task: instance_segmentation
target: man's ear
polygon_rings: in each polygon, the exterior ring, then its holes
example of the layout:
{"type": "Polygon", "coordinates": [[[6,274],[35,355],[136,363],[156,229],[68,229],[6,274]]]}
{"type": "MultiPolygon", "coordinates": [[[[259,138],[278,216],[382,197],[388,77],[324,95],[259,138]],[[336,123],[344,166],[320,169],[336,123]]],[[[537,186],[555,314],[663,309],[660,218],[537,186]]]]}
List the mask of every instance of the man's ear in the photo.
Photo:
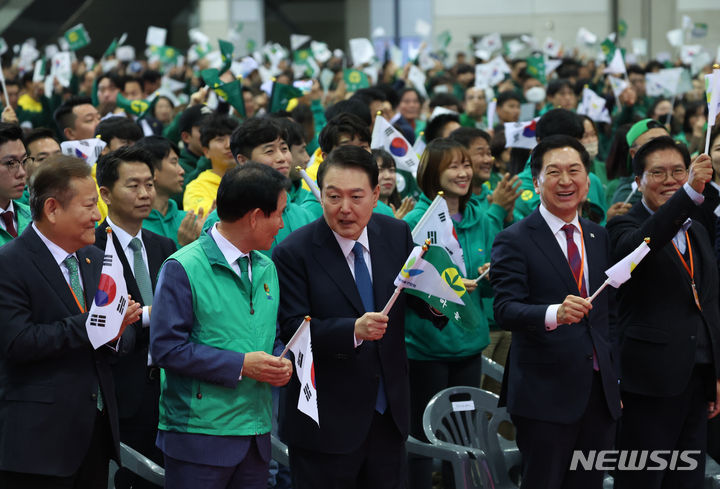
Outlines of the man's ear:
{"type": "Polygon", "coordinates": [[[235,158],[236,158],[237,163],[240,165],[244,165],[248,160],[249,159],[240,153],[238,153],[235,158]]]}
{"type": "Polygon", "coordinates": [[[100,196],[105,204],[107,205],[111,205],[111,202],[110,189],[104,186],[100,186],[99,189],[100,196]]]}

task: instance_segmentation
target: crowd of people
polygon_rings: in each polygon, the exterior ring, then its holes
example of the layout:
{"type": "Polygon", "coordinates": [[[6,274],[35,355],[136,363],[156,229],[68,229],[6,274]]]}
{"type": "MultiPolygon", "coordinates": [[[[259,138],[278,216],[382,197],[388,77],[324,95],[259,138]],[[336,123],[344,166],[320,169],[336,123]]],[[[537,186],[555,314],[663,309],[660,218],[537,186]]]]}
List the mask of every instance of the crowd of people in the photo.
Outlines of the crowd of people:
{"type": "MultiPolygon", "coordinates": [[[[679,61],[632,63],[621,74],[607,73],[605,63],[575,53],[561,58],[551,72],[538,74],[536,58],[501,56],[507,75],[484,80],[476,66],[488,61],[458,53],[454,60],[426,54],[419,84],[417,58],[400,67],[387,58],[362,86],[348,81],[347,61],[339,51],[316,64],[328,77],[266,53],[239,79],[224,57],[218,70],[204,57],[183,64],[157,59],[121,61],[111,51],[93,66],[74,58],[69,83],[42,80],[5,55],[0,155],[0,486],[28,488],[107,487],[108,463],[123,442],[164,467],[166,488],[408,488],[457,487],[449,469],[434,479],[432,459],[405,456],[407,435],[426,441],[422,415],[432,396],[448,386],[476,386],[494,392],[513,418],[512,433],[523,457],[521,488],[601,488],[604,470],[569,470],[574,450],[667,451],[693,452],[691,470],[614,470],[615,488],[703,487],[706,453],[720,461],[720,428],[711,419],[720,412],[720,301],[716,231],[720,194],[720,126],[709,120],[703,75],[713,72],[709,65],[694,73],[679,61]],[[387,314],[379,312],[395,290],[394,280],[414,246],[411,233],[439,195],[445,200],[466,271],[459,286],[481,313],[471,327],[404,293],[387,314]],[[100,277],[107,242],[112,239],[130,295],[120,335],[96,350],[85,332],[90,306],[108,286],[100,277]],[[281,353],[307,315],[310,319],[313,391],[299,375],[304,359],[281,353]],[[649,96],[645,77],[674,67],[686,71],[691,82],[681,94],[649,96]],[[606,270],[645,242],[650,250],[623,286],[602,288],[606,270]],[[372,131],[381,117],[401,134],[404,148],[386,147],[372,131]],[[290,468],[271,462],[271,433],[289,446],[290,468]],[[506,368],[502,384],[482,375],[483,354],[506,368]],[[317,421],[298,409],[298,397],[317,395],[317,421]],[[590,111],[584,101],[588,87],[604,100],[606,112],[590,111]],[[402,157],[416,150],[420,165],[408,179],[402,157]],[[530,147],[510,133],[521,122],[530,147]],[[90,158],[97,138],[102,141],[99,158],[90,158]]],[[[113,477],[116,488],[155,487],[122,467],[113,477]]]]}

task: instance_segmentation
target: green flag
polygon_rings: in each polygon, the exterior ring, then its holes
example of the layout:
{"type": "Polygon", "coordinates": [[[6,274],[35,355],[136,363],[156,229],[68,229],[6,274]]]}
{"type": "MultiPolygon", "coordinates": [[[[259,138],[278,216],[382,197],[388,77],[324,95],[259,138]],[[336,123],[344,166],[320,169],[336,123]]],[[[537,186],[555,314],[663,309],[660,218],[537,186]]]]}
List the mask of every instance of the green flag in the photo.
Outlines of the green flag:
{"type": "Polygon", "coordinates": [[[102,56],[103,58],[107,58],[115,53],[117,49],[118,45],[118,40],[119,39],[115,38],[113,40],[102,56]]]}
{"type": "Polygon", "coordinates": [[[155,104],[157,99],[157,94],[155,94],[151,100],[129,100],[120,93],[118,93],[116,99],[116,105],[127,113],[134,115],[141,119],[150,112],[152,108],[155,104]]]}
{"type": "Polygon", "coordinates": [[[272,88],[269,113],[273,113],[282,110],[286,110],[286,108],[291,99],[303,96],[302,90],[292,86],[274,82],[272,88]]]}
{"type": "Polygon", "coordinates": [[[90,37],[82,22],[66,31],[64,35],[69,44],[69,48],[73,51],[75,51],[86,46],[90,43],[90,37]]]}
{"type": "Polygon", "coordinates": [[[343,75],[346,86],[348,92],[354,92],[360,89],[369,87],[370,85],[367,75],[363,72],[359,70],[347,68],[343,70],[343,75]]]}
{"type": "Polygon", "coordinates": [[[220,39],[218,42],[222,60],[223,63],[220,72],[223,73],[230,69],[232,62],[233,55],[234,49],[234,45],[230,42],[220,39]]]}
{"type": "Polygon", "coordinates": [[[617,30],[617,32],[619,37],[623,37],[626,35],[628,26],[627,25],[626,21],[622,19],[620,19],[618,23],[617,30]]]}
{"type": "Polygon", "coordinates": [[[543,55],[538,53],[531,56],[527,58],[527,66],[526,71],[531,77],[535,78],[545,85],[546,81],[545,64],[543,55]]]}
{"type": "Polygon", "coordinates": [[[616,49],[615,43],[611,39],[607,38],[601,43],[601,48],[604,55],[606,59],[606,64],[609,64],[613,57],[616,49]]]}
{"type": "Polygon", "coordinates": [[[707,36],[708,30],[708,24],[704,23],[695,23],[692,29],[691,34],[693,38],[702,38],[707,36]]]}
{"type": "Polygon", "coordinates": [[[450,43],[452,39],[452,37],[449,31],[447,30],[443,30],[437,37],[438,44],[438,48],[442,51],[445,51],[450,43]]]}
{"type": "Polygon", "coordinates": [[[462,276],[445,249],[441,246],[429,245],[423,255],[419,246],[415,248],[406,262],[395,281],[395,285],[401,285],[408,294],[417,296],[461,327],[468,330],[475,329],[481,322],[481,312],[473,299],[467,292],[462,280],[462,276]]]}
{"type": "Polygon", "coordinates": [[[214,90],[216,94],[236,109],[242,118],[247,118],[242,91],[242,86],[240,80],[236,79],[228,83],[223,82],[220,78],[220,72],[216,69],[210,68],[201,71],[201,77],[210,88],[214,90]]]}
{"type": "Polygon", "coordinates": [[[180,54],[178,50],[170,46],[149,46],[149,49],[152,56],[157,56],[162,63],[166,65],[169,64],[176,64],[180,54]]]}

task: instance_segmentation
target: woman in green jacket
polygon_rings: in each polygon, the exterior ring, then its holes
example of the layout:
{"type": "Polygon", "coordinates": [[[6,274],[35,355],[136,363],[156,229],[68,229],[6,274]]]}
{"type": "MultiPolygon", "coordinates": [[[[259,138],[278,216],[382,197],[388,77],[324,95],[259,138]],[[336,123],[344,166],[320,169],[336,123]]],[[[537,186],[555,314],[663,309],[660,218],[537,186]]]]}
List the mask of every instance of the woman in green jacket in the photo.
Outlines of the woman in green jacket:
{"type": "MultiPolygon", "coordinates": [[[[461,385],[480,387],[482,361],[481,352],[489,343],[489,329],[481,297],[493,295],[488,280],[481,280],[478,285],[473,280],[489,266],[491,244],[496,234],[502,230],[506,211],[495,203],[490,206],[498,209],[484,209],[479,200],[472,196],[472,169],[469,155],[462,144],[442,137],[428,144],[421,160],[417,176],[423,194],[413,210],[404,219],[412,228],[418,223],[438,192],[442,191],[464,256],[464,262],[468,277],[462,279],[466,289],[478,309],[483,310],[478,324],[464,325],[448,319],[426,306],[427,314],[418,315],[415,309],[408,308],[406,314],[406,342],[409,361],[409,371],[411,394],[411,435],[422,440],[426,440],[422,427],[422,416],[427,403],[434,394],[447,387],[461,385]]],[[[431,488],[431,460],[410,460],[410,488],[431,488]]],[[[445,488],[454,487],[446,481],[445,488]]],[[[446,477],[450,475],[450,471],[445,470],[446,477]]]]}

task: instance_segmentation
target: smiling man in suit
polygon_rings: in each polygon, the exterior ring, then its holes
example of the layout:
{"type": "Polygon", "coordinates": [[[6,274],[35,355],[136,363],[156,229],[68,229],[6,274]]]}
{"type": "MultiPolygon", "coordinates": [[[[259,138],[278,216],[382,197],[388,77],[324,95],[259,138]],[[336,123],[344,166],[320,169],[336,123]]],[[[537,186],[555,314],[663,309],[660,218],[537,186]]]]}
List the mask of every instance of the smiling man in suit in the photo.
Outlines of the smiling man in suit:
{"type": "Polygon", "coordinates": [[[378,169],[371,154],[358,146],[343,146],[332,151],[317,172],[322,195],[323,217],[294,232],[275,248],[273,255],[280,279],[281,301],[278,317],[282,340],[288,342],[306,314],[312,316],[311,331],[320,425],[297,409],[300,384],[296,374],[282,394],[280,416],[280,436],[288,444],[294,488],[400,488],[405,482],[405,441],[408,432],[409,390],[404,334],[404,299],[402,295],[387,317],[380,312],[394,291],[393,281],[413,247],[409,228],[403,221],[372,213],[379,196],[378,169]]]}
{"type": "MultiPolygon", "coordinates": [[[[142,148],[124,147],[100,157],[97,167],[97,178],[101,196],[108,208],[108,217],[96,230],[95,246],[104,251],[107,240],[107,227],[112,228],[112,238],[121,262],[129,294],[143,306],[141,321],[133,325],[138,331],[134,350],[114,364],[112,368],[116,383],[120,422],[120,440],[158,463],[162,463],[162,455],[155,446],[158,417],[158,403],[160,392],[159,369],[153,365],[148,353],[150,316],[157,278],[161,265],[177,249],[173,241],[155,233],[142,229],[143,220],[149,216],[155,194],[152,161],[152,155],[142,148]]],[[[133,487],[145,487],[150,485],[121,468],[114,479],[118,488],[130,487],[131,478],[133,487]]]]}
{"type": "MultiPolygon", "coordinates": [[[[94,228],[100,216],[96,206],[97,194],[88,165],[81,159],[53,154],[36,172],[30,200],[33,222],[21,235],[0,249],[0,400],[0,487],[45,488],[98,488],[107,484],[109,458],[119,459],[118,418],[114,384],[107,358],[115,352],[107,346],[93,349],[86,332],[87,312],[99,284],[104,254],[92,245],[95,239],[94,228]]],[[[130,300],[121,335],[126,325],[137,320],[140,313],[139,305],[130,300]]],[[[117,346],[122,351],[133,347],[134,331],[128,327],[117,346]]]]}
{"type": "Polygon", "coordinates": [[[591,304],[586,298],[605,281],[604,270],[609,267],[609,238],[603,228],[578,216],[578,208],[586,197],[589,186],[588,168],[589,156],[580,142],[574,137],[557,135],[544,138],[533,150],[530,163],[535,188],[542,204],[529,216],[498,234],[492,248],[490,274],[495,293],[494,313],[498,326],[514,332],[499,403],[506,406],[517,429],[517,442],[524,461],[522,488],[556,488],[601,489],[603,471],[569,471],[573,450],[600,450],[612,448],[616,420],[620,414],[618,375],[614,360],[607,290],[598,295],[591,304]]]}

